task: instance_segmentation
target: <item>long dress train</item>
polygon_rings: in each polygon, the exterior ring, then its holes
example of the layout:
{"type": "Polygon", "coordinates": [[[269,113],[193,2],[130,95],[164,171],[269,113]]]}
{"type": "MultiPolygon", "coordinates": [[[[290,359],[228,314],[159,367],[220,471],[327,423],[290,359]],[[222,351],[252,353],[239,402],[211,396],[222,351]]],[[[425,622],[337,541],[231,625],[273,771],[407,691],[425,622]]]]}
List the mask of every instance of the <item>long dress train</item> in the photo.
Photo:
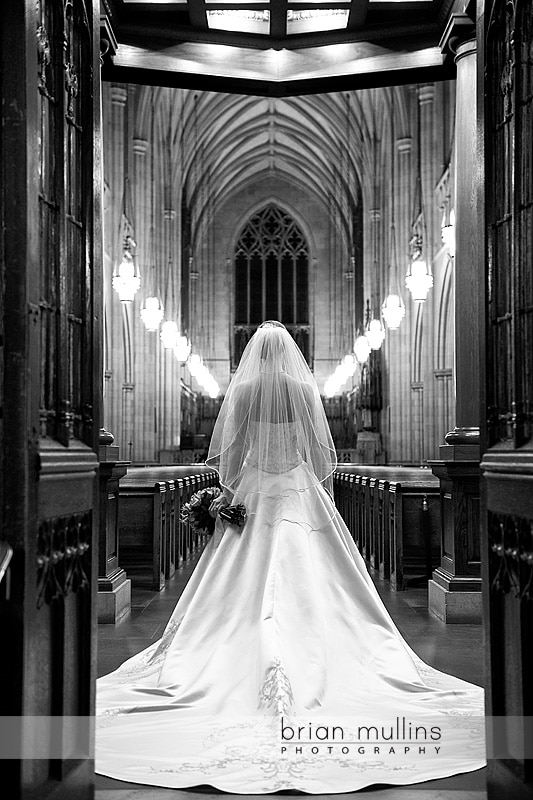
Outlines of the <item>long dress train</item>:
{"type": "Polygon", "coordinates": [[[307,464],[300,462],[264,476],[270,491],[260,494],[248,491],[256,477],[249,459],[234,501],[246,504],[249,518],[242,529],[229,525],[221,537],[219,521],[160,639],[97,682],[96,772],[123,780],[166,787],[183,788],[207,784],[232,793],[266,793],[289,789],[313,793],[348,792],[376,783],[409,784],[484,767],[484,693],[480,687],[443,673],[424,663],[403,639],[384,606],[348,530],[321,483],[300,492],[312,482],[307,464]]]}

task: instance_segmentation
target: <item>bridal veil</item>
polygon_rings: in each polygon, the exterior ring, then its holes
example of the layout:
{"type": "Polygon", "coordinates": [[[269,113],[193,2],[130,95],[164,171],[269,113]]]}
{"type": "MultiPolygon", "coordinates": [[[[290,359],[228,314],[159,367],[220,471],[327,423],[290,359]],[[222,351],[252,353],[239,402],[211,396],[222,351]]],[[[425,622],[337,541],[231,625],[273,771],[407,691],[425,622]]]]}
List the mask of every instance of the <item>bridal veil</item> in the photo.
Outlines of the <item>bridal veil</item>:
{"type": "Polygon", "coordinates": [[[219,471],[221,485],[233,495],[245,468],[253,480],[247,480],[247,492],[263,494],[271,492],[268,474],[285,472],[303,461],[308,467],[308,486],[299,486],[302,491],[320,482],[332,496],[332,476],[336,466],[336,452],[316,382],[300,350],[285,327],[280,322],[268,321],[260,326],[249,341],[224,399],[213,433],[206,463],[219,471]]]}

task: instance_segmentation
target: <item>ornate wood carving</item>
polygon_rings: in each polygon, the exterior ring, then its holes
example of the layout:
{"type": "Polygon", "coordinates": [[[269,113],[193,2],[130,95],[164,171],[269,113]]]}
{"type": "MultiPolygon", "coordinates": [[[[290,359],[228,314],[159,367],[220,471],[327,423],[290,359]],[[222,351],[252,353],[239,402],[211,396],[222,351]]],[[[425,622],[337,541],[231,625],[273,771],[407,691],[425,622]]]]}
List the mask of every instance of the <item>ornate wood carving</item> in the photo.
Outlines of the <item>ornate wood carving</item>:
{"type": "Polygon", "coordinates": [[[514,515],[497,514],[489,511],[489,544],[491,552],[490,561],[491,587],[492,592],[505,594],[510,593],[521,601],[533,601],[533,521],[514,515]]]}
{"type": "Polygon", "coordinates": [[[90,547],[92,527],[92,513],[88,512],[84,514],[57,518],[41,522],[38,534],[37,567],[37,607],[39,608],[45,603],[51,603],[71,592],[89,589],[88,571],[85,556],[90,547]]]}
{"type": "Polygon", "coordinates": [[[504,443],[516,448],[531,442],[533,434],[532,362],[519,354],[533,349],[533,283],[531,279],[530,256],[533,244],[533,157],[530,149],[533,132],[532,56],[533,26],[531,4],[511,1],[495,2],[488,34],[486,81],[490,97],[487,141],[490,145],[488,163],[490,178],[487,182],[488,250],[488,310],[489,314],[487,423],[489,446],[504,443]]]}
{"type": "Polygon", "coordinates": [[[82,358],[77,354],[90,353],[91,296],[92,172],[86,168],[92,161],[92,35],[85,0],[67,0],[63,3],[37,0],[38,25],[36,34],[39,74],[39,188],[41,259],[40,302],[41,387],[40,408],[40,434],[54,439],[67,446],[73,437],[90,444],[92,437],[92,410],[90,358],[82,358]]]}
{"type": "MultiPolygon", "coordinates": [[[[99,5],[93,0],[24,0],[0,5],[0,60],[2,105],[0,198],[3,232],[0,253],[7,358],[4,365],[6,426],[1,444],[4,484],[1,513],[3,534],[13,549],[10,601],[0,598],[0,620],[10,657],[0,665],[0,680],[11,689],[1,697],[0,713],[17,716],[78,714],[89,717],[94,708],[95,605],[90,591],[95,585],[96,452],[100,397],[100,280],[98,209],[95,191],[99,189],[99,132],[98,41],[99,5]]],[[[90,762],[27,757],[6,765],[4,782],[11,787],[13,797],[66,795],[87,798],[93,793],[90,762]]]]}
{"type": "MultiPolygon", "coordinates": [[[[493,0],[487,5],[485,31],[485,170],[487,246],[487,333],[485,453],[483,457],[484,489],[482,533],[486,639],[488,646],[487,675],[487,711],[491,716],[506,715],[527,718],[533,713],[533,697],[529,677],[533,671],[531,636],[533,625],[532,585],[533,581],[532,495],[533,449],[533,284],[531,266],[533,238],[533,11],[530,0],[493,0]]],[[[532,765],[529,735],[524,727],[517,737],[528,756],[490,760],[488,766],[489,797],[508,798],[531,797],[532,765]]],[[[493,722],[489,721],[493,735],[498,733],[493,722]]]]}

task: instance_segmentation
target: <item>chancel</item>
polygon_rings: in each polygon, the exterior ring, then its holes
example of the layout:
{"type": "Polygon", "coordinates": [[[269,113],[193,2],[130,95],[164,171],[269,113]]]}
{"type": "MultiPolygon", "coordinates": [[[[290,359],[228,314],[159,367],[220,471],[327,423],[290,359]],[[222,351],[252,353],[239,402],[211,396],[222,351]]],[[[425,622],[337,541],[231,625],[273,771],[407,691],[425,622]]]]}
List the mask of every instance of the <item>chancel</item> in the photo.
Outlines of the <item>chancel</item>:
{"type": "Polygon", "coordinates": [[[193,794],[365,791],[405,794],[409,786],[441,797],[533,798],[533,8],[529,0],[6,0],[1,5],[0,624],[5,639],[1,662],[2,781],[10,798],[105,798],[128,788],[155,797],[165,786],[193,794]],[[152,741],[164,747],[176,731],[163,696],[192,710],[209,675],[233,656],[216,701],[245,699],[255,693],[282,722],[278,745],[292,746],[270,762],[248,758],[257,729],[229,739],[218,768],[197,766],[205,727],[181,757],[196,784],[160,754],[144,771],[127,719],[134,692],[160,710],[152,741]],[[358,726],[406,746],[381,781],[368,738],[363,754],[354,745],[358,726]],[[440,742],[431,737],[443,718],[477,720],[483,757],[458,723],[440,742]],[[316,717],[316,708],[343,697],[355,705],[342,716],[316,717]],[[311,758],[326,758],[328,745],[353,747],[323,772],[311,758]],[[393,686],[387,720],[375,718],[385,684],[393,686]],[[437,717],[426,717],[414,690],[426,688],[437,717]],[[411,763],[419,729],[433,750],[411,763]],[[196,611],[207,585],[221,608],[196,611]],[[462,765],[445,761],[448,734],[462,765]],[[326,748],[324,753],[295,754],[293,746],[326,748]],[[242,602],[231,606],[236,589],[246,587],[242,602]],[[242,565],[257,562],[256,581],[242,565]],[[414,691],[410,708],[400,687],[414,691]]]}

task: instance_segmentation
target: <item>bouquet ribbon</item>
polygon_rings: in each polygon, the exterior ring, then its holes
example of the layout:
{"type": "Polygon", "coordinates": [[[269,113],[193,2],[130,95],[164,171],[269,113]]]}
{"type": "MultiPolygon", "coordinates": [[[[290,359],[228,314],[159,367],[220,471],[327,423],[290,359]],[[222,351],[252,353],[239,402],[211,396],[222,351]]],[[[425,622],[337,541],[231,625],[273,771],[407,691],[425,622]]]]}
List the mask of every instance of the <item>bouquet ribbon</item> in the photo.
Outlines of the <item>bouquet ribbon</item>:
{"type": "Polygon", "coordinates": [[[246,510],[244,505],[240,504],[235,506],[229,505],[224,507],[219,510],[218,515],[231,524],[235,524],[241,527],[244,523],[246,519],[246,510]]]}
{"type": "Polygon", "coordinates": [[[228,523],[241,527],[246,520],[246,510],[244,505],[240,504],[235,506],[226,506],[220,509],[217,514],[213,536],[214,540],[214,547],[217,547],[225,531],[225,526],[222,520],[226,521],[228,523]]]}

